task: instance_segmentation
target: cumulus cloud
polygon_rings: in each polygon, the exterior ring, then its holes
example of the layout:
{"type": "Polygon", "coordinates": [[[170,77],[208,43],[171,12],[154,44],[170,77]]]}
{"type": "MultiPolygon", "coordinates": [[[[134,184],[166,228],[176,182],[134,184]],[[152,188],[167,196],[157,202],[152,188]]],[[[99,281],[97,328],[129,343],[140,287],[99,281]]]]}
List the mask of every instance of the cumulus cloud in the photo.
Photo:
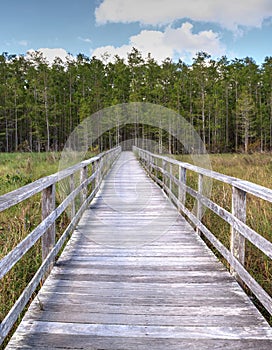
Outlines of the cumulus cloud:
{"type": "Polygon", "coordinates": [[[117,55],[123,58],[127,58],[127,53],[131,51],[133,47],[137,48],[143,55],[143,57],[147,57],[150,52],[151,56],[159,62],[168,57],[173,59],[178,56],[182,59],[189,59],[197,53],[195,52],[206,51],[210,54],[217,57],[225,54],[225,47],[220,43],[220,39],[218,34],[210,30],[208,31],[202,31],[196,34],[192,33],[193,27],[192,23],[186,22],[180,28],[175,29],[168,27],[163,31],[143,30],[137,35],[131,37],[129,43],[129,44],[118,47],[110,46],[105,46],[95,49],[92,53],[93,56],[101,57],[106,52],[110,54],[113,57],[117,55]]]}
{"type": "Polygon", "coordinates": [[[29,50],[28,53],[30,56],[33,52],[37,51],[43,54],[43,56],[49,64],[52,64],[56,58],[59,58],[65,62],[67,58],[69,55],[65,49],[61,48],[41,48],[37,50],[29,50]]]}
{"type": "Polygon", "coordinates": [[[157,25],[168,24],[178,19],[189,18],[195,21],[200,21],[220,24],[224,28],[230,29],[235,31],[240,26],[257,27],[261,27],[264,19],[272,16],[272,0],[240,0],[236,1],[216,0],[158,0],[104,0],[96,9],[95,13],[97,24],[104,24],[108,22],[122,23],[139,22],[146,25],[157,25]]]}

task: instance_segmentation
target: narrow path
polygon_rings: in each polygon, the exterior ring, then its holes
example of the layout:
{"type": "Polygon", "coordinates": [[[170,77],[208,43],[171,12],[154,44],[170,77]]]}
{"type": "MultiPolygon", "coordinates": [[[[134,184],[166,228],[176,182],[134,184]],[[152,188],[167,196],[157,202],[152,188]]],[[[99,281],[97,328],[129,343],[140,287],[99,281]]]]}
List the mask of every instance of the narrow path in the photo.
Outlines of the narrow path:
{"type": "Polygon", "coordinates": [[[6,349],[102,349],[106,350],[154,349],[159,350],[202,349],[272,349],[272,330],[236,282],[195,233],[188,223],[182,218],[161,191],[147,176],[132,153],[124,151],[105,180],[101,189],[89,208],[84,214],[77,228],[58,262],[33,303],[6,349]]]}

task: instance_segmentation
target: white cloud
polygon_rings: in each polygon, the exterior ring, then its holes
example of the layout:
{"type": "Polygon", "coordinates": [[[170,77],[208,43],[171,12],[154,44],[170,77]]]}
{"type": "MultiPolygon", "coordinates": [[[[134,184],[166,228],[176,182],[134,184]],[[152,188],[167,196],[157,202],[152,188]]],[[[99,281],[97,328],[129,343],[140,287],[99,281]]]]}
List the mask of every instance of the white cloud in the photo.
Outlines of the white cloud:
{"type": "Polygon", "coordinates": [[[200,21],[216,23],[227,29],[237,30],[238,26],[261,27],[263,20],[272,16],[272,0],[238,0],[234,1],[218,0],[143,0],[104,0],[96,9],[95,13],[97,24],[104,24],[108,22],[122,23],[139,22],[143,24],[154,25],[168,24],[178,19],[189,18],[195,21],[200,21]]]}
{"type": "Polygon", "coordinates": [[[87,43],[92,43],[92,40],[90,38],[86,38],[78,37],[79,40],[84,42],[87,43]]]}
{"type": "Polygon", "coordinates": [[[24,47],[28,46],[29,42],[26,40],[21,40],[17,43],[21,46],[25,46],[24,47]]]}
{"type": "Polygon", "coordinates": [[[117,55],[123,58],[127,58],[127,54],[131,51],[133,47],[137,48],[143,55],[143,57],[147,57],[148,53],[159,62],[168,57],[172,58],[172,59],[178,56],[182,59],[189,59],[197,53],[195,52],[205,51],[214,56],[220,56],[225,54],[225,49],[220,42],[218,34],[210,30],[208,31],[203,31],[196,34],[192,33],[193,26],[191,23],[185,22],[180,28],[174,29],[169,27],[164,31],[159,31],[143,30],[137,35],[131,37],[128,45],[124,45],[119,47],[110,46],[106,46],[95,49],[92,53],[93,56],[101,57],[106,52],[112,56],[117,55]]]}
{"type": "Polygon", "coordinates": [[[52,64],[54,62],[55,58],[60,58],[64,63],[69,55],[65,49],[61,48],[41,48],[37,50],[29,50],[28,53],[29,56],[36,51],[37,51],[43,54],[43,56],[49,64],[52,64]]]}

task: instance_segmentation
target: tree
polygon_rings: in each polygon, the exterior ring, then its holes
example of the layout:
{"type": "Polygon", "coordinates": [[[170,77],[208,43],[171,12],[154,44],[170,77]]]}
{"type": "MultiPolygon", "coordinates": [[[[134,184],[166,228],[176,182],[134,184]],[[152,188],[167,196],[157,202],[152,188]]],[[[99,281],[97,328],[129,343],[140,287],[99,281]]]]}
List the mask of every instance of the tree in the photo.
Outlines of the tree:
{"type": "Polygon", "coordinates": [[[256,119],[255,121],[256,113],[256,107],[252,97],[251,96],[244,88],[237,102],[237,113],[239,117],[238,125],[240,126],[240,132],[242,137],[244,141],[244,149],[245,153],[248,153],[249,140],[256,135],[255,130],[256,119]]]}

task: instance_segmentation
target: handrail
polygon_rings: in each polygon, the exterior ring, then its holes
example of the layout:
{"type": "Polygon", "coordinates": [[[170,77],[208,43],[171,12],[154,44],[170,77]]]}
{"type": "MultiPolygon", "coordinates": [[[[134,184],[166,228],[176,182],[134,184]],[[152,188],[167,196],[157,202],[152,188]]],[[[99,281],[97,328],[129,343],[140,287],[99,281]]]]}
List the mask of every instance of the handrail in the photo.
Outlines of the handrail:
{"type": "Polygon", "coordinates": [[[249,273],[244,266],[245,254],[245,239],[249,241],[272,260],[272,243],[251,228],[246,223],[246,195],[251,194],[257,197],[272,203],[272,190],[262,186],[253,183],[205,169],[164,156],[157,155],[134,146],[133,150],[152,179],[163,188],[165,192],[181,213],[188,217],[196,229],[198,233],[202,233],[227,261],[230,266],[230,271],[239,282],[243,282],[257,298],[269,313],[272,314],[272,298],[249,273]],[[217,180],[232,186],[232,211],[230,212],[220,206],[207,197],[203,192],[203,176],[207,178],[217,180]],[[230,225],[231,229],[230,250],[225,247],[202,222],[202,215],[204,207],[208,208],[230,225]],[[198,189],[195,190],[186,184],[186,170],[194,171],[198,176],[198,189]],[[197,203],[197,211],[196,215],[186,207],[186,193],[196,199],[197,203]],[[178,178],[172,172],[172,165],[178,166],[179,170],[178,178]],[[176,195],[171,188],[174,182],[178,188],[178,192],[176,195]],[[168,164],[170,169],[168,172],[166,164],[168,164]],[[157,165],[161,160],[162,166],[157,165]]]}
{"type": "Polygon", "coordinates": [[[42,240],[42,264],[28,285],[17,300],[0,325],[0,346],[8,334],[39,284],[43,280],[50,270],[57,255],[68,237],[75,227],[87,207],[97,192],[104,177],[113,163],[119,155],[121,151],[121,147],[119,146],[68,168],[52,175],[47,176],[27,185],[6,194],[0,196],[0,212],[9,208],[39,193],[42,193],[42,220],[38,226],[8,254],[0,260],[0,278],[3,278],[11,269],[29,250],[41,238],[42,240]],[[55,240],[55,224],[57,219],[68,207],[71,206],[71,221],[56,244],[55,240]],[[65,179],[69,179],[69,192],[57,208],[55,206],[55,198],[56,184],[65,179]],[[74,174],[80,173],[80,184],[75,188],[74,174]],[[76,211],[75,200],[77,196],[81,196],[80,208],[76,211]],[[92,174],[88,177],[88,166],[92,165],[92,174]],[[93,184],[90,195],[87,190],[89,184],[93,184]]]}

